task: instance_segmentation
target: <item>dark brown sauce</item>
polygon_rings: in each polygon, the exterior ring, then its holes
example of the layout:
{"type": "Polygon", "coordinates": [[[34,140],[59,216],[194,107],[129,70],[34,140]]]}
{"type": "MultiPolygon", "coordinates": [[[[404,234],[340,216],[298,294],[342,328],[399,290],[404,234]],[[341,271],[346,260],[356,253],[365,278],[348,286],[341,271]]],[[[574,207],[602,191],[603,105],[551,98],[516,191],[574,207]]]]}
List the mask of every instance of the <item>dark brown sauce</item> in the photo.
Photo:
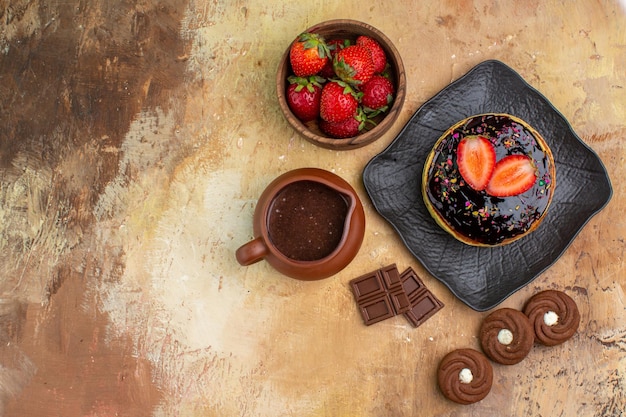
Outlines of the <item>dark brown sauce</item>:
{"type": "Polygon", "coordinates": [[[274,246],[283,254],[291,259],[299,261],[312,261],[321,259],[331,254],[338,246],[343,235],[348,206],[346,199],[342,194],[323,184],[312,181],[299,181],[288,185],[277,194],[270,206],[268,218],[268,228],[269,236],[274,246]]]}

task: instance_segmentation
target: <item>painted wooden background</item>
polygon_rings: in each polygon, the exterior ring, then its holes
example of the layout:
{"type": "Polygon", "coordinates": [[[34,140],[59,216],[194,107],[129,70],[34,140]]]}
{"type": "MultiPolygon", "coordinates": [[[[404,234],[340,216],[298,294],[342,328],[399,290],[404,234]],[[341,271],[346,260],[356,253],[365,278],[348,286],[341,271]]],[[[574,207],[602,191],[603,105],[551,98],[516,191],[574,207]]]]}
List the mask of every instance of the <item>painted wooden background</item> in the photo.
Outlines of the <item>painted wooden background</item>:
{"type": "Polygon", "coordinates": [[[0,412],[6,417],[219,416],[621,416],[626,406],[625,190],[626,164],[626,11],[617,1],[415,1],[373,2],[328,0],[309,3],[275,0],[47,1],[0,1],[0,412]],[[577,335],[555,349],[536,346],[521,365],[495,367],[494,389],[480,404],[459,407],[443,398],[435,384],[436,363],[454,347],[478,347],[477,331],[483,316],[458,301],[409,254],[391,227],[375,213],[360,182],[363,165],[387,146],[422,103],[481,61],[494,58],[507,63],[542,93],[562,112],[582,139],[601,157],[612,179],[615,194],[609,205],[589,222],[565,253],[552,267],[501,305],[519,309],[534,292],[548,288],[564,290],[577,301],[583,318],[577,335]],[[279,58],[294,36],[307,27],[334,17],[366,21],[386,33],[402,54],[407,72],[407,100],[395,128],[375,144],[347,153],[317,148],[296,135],[280,114],[273,83],[279,58]],[[357,257],[344,271],[329,279],[307,284],[278,275],[264,262],[244,269],[235,262],[234,251],[251,237],[251,219],[257,197],[275,176],[306,165],[334,171],[354,185],[364,202],[367,219],[366,239],[357,257]],[[394,261],[401,268],[413,266],[446,307],[416,330],[399,317],[370,327],[363,326],[346,284],[350,279],[394,261]]]}

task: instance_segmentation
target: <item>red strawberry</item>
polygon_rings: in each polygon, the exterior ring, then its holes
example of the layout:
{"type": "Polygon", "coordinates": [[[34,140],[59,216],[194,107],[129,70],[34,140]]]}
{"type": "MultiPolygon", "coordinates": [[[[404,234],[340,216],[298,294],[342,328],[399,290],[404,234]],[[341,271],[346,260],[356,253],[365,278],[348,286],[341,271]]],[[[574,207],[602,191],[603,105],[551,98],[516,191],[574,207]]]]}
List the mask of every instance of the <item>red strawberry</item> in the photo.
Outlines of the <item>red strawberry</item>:
{"type": "Polygon", "coordinates": [[[372,56],[374,67],[374,73],[381,73],[385,70],[387,63],[387,58],[385,53],[381,45],[374,39],[364,35],[362,35],[356,38],[356,44],[363,46],[369,50],[372,56]]]}
{"type": "Polygon", "coordinates": [[[491,195],[497,197],[506,197],[520,194],[530,189],[534,184],[536,180],[536,170],[531,158],[525,155],[516,154],[507,156],[500,160],[495,166],[492,177],[486,188],[486,192],[491,195]]]}
{"type": "Polygon", "coordinates": [[[347,138],[357,136],[360,132],[362,123],[354,117],[351,117],[347,119],[339,122],[328,122],[324,120],[320,120],[319,126],[322,132],[331,137],[339,139],[342,138],[347,138]]]}
{"type": "Polygon", "coordinates": [[[362,85],[361,90],[363,94],[361,98],[361,103],[366,109],[366,111],[372,110],[377,110],[380,112],[386,111],[393,100],[395,90],[393,85],[387,78],[380,75],[374,75],[368,82],[362,85]]]}
{"type": "Polygon", "coordinates": [[[321,70],[319,75],[326,78],[332,78],[336,77],[333,66],[333,61],[334,57],[339,50],[350,45],[350,41],[347,39],[334,39],[327,41],[327,43],[330,52],[329,59],[322,70],[321,70]]]}
{"type": "Polygon", "coordinates": [[[289,76],[288,80],[290,84],[287,90],[287,101],[290,108],[296,117],[303,122],[313,121],[318,117],[320,109],[320,103],[323,78],[315,76],[306,78],[293,76],[289,76]]]}
{"type": "Polygon", "coordinates": [[[363,109],[358,108],[356,113],[354,116],[339,122],[328,122],[322,119],[320,120],[319,125],[320,129],[326,134],[334,138],[347,138],[356,136],[363,132],[367,122],[374,123],[369,120],[362,110],[363,109]]]}
{"type": "Polygon", "coordinates": [[[461,175],[466,182],[474,189],[478,191],[484,190],[492,176],[496,162],[495,150],[493,144],[486,138],[482,136],[465,136],[459,143],[457,149],[457,164],[461,175]]]}
{"type": "Polygon", "coordinates": [[[345,120],[354,115],[359,104],[354,91],[349,85],[340,81],[330,81],[324,85],[321,96],[320,109],[320,115],[322,119],[331,122],[337,122],[345,120]]]}
{"type": "Polygon", "coordinates": [[[290,48],[290,61],[293,71],[296,76],[303,77],[317,74],[325,65],[329,59],[329,53],[328,48],[324,40],[320,35],[313,33],[302,33],[292,44],[290,48]]]}
{"type": "Polygon", "coordinates": [[[374,66],[371,54],[367,48],[357,45],[352,45],[338,51],[333,61],[334,70],[338,77],[348,83],[356,85],[362,84],[368,81],[374,75],[374,66]]]}

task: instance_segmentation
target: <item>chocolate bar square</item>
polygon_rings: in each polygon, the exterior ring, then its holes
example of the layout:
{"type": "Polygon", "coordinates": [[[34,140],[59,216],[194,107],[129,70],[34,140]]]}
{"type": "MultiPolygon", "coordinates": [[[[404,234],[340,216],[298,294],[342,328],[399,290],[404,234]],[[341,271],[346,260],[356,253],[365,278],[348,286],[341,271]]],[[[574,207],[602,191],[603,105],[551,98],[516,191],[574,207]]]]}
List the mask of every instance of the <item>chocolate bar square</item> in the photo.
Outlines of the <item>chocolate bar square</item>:
{"type": "Polygon", "coordinates": [[[402,288],[388,294],[392,302],[393,307],[396,314],[402,314],[408,311],[411,307],[411,303],[408,297],[402,288]]]}
{"type": "Polygon", "coordinates": [[[382,276],[379,270],[377,270],[354,279],[349,282],[355,298],[358,303],[369,298],[379,296],[386,292],[382,276]]]}
{"type": "Polygon", "coordinates": [[[401,274],[401,278],[402,284],[404,291],[410,299],[414,299],[419,296],[423,292],[428,290],[412,268],[409,268],[401,274]]]}
{"type": "Polygon", "coordinates": [[[402,284],[401,278],[398,270],[395,264],[392,264],[388,266],[380,269],[379,272],[382,277],[386,287],[389,290],[393,290],[401,286],[402,284]]]}
{"type": "Polygon", "coordinates": [[[375,323],[392,317],[396,315],[389,296],[385,294],[367,301],[359,306],[365,325],[370,325],[375,323]]]}
{"type": "Polygon", "coordinates": [[[429,291],[425,291],[417,298],[411,301],[411,307],[404,315],[407,319],[414,327],[418,327],[442,308],[443,308],[443,304],[429,291]]]}

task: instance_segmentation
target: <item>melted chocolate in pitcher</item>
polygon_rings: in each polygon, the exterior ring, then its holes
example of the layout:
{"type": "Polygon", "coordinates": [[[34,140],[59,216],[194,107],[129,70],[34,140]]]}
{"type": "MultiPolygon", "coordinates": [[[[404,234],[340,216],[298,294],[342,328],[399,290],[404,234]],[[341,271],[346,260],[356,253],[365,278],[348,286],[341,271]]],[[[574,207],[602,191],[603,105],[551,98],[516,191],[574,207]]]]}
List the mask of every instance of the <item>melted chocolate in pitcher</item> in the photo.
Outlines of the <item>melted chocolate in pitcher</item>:
{"type": "Polygon", "coordinates": [[[270,208],[268,219],[268,232],[274,246],[282,253],[291,259],[299,261],[312,261],[321,259],[333,252],[341,240],[348,209],[348,205],[342,194],[323,184],[312,181],[299,181],[288,185],[276,195],[270,208]]]}

